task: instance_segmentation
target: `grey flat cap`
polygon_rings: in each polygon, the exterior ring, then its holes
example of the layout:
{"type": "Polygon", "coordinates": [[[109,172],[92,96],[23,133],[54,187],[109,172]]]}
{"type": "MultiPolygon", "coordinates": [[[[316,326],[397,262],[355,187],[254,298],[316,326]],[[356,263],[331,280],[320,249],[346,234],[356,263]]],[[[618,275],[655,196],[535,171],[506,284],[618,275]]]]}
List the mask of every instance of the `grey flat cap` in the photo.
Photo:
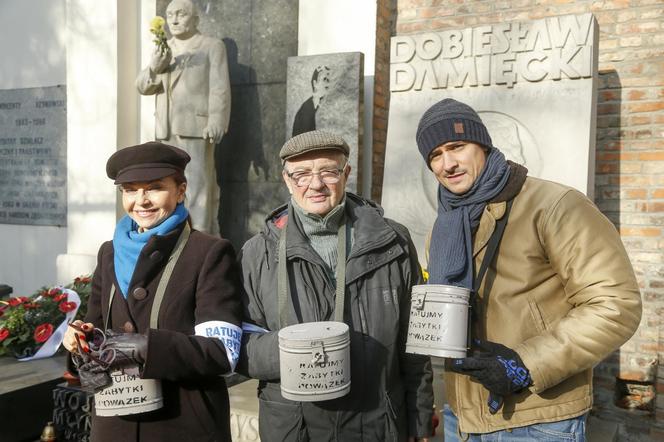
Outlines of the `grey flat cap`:
{"type": "Polygon", "coordinates": [[[348,145],[343,138],[335,134],[320,130],[306,132],[298,135],[290,139],[284,144],[279,153],[282,163],[288,159],[311,151],[322,150],[333,150],[341,152],[348,158],[350,150],[348,145]]]}

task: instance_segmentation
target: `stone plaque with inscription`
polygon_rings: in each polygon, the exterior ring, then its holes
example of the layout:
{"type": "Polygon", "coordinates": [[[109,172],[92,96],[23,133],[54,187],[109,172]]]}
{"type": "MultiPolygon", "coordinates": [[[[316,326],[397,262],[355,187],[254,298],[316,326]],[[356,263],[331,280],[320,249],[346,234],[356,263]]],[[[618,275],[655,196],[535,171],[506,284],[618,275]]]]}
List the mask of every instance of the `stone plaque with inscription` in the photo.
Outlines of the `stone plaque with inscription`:
{"type": "Polygon", "coordinates": [[[359,155],[361,148],[363,117],[363,54],[358,52],[292,57],[288,58],[286,133],[286,139],[304,132],[318,129],[332,132],[344,137],[350,148],[349,162],[351,166],[351,173],[346,187],[355,193],[358,189],[359,155]]]}
{"type": "Polygon", "coordinates": [[[393,37],[391,43],[390,76],[391,97],[382,200],[386,215],[405,224],[410,230],[422,263],[425,263],[424,243],[436,217],[438,183],[426,166],[418,151],[415,136],[420,117],[433,104],[445,98],[453,98],[469,105],[477,111],[487,127],[495,145],[510,159],[526,166],[530,175],[559,182],[576,188],[592,197],[594,173],[594,155],[596,112],[598,25],[592,14],[553,17],[529,22],[509,22],[463,29],[393,37]]]}
{"type": "Polygon", "coordinates": [[[50,87],[4,90],[0,90],[0,223],[8,224],[65,226],[67,205],[66,194],[66,89],[64,85],[50,87]]]}

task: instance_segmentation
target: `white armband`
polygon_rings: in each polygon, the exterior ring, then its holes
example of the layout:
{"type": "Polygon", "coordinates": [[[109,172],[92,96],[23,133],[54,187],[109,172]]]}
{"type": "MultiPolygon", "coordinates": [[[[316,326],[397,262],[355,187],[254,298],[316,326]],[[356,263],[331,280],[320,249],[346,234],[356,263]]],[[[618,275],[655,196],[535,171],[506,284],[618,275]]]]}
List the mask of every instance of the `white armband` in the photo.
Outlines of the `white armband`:
{"type": "Polygon", "coordinates": [[[242,331],[248,333],[258,333],[262,334],[264,333],[268,333],[269,331],[257,325],[250,323],[246,322],[242,322],[242,331]]]}
{"type": "Polygon", "coordinates": [[[224,345],[231,368],[231,372],[235,371],[235,368],[239,359],[240,350],[242,335],[242,329],[236,325],[222,321],[208,321],[195,326],[195,335],[200,336],[219,339],[224,345]]]}

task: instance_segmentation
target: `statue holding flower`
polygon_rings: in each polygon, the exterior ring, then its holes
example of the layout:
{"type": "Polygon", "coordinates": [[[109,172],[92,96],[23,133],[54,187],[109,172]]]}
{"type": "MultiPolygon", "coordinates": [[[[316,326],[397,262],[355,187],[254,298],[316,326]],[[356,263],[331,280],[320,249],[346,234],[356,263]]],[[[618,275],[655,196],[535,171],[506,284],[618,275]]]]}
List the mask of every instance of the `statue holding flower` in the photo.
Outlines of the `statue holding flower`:
{"type": "Polygon", "coordinates": [[[164,27],[166,23],[163,17],[157,16],[151,20],[150,25],[150,31],[155,37],[153,41],[159,50],[160,54],[164,55],[170,49],[167,42],[167,36],[164,27]]]}
{"type": "Polygon", "coordinates": [[[220,193],[216,177],[214,158],[214,149],[228,130],[230,118],[231,93],[226,50],[223,42],[219,39],[203,35],[198,31],[199,13],[192,0],[172,0],[166,8],[166,22],[171,38],[167,40],[163,17],[155,17],[150,24],[150,31],[154,36],[155,45],[149,65],[139,73],[136,83],[139,92],[144,95],[156,95],[156,116],[155,139],[185,150],[192,158],[187,168],[187,191],[188,205],[194,228],[216,235],[219,228],[217,219],[220,193]]]}

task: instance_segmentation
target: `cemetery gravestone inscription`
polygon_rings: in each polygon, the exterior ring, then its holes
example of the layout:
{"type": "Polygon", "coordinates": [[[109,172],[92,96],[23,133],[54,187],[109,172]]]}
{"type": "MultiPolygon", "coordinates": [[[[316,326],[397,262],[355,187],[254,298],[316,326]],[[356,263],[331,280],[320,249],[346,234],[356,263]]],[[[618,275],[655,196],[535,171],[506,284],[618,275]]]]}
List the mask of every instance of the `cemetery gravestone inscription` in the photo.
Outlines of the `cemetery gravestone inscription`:
{"type": "Polygon", "coordinates": [[[66,222],[67,203],[66,196],[66,93],[64,85],[52,87],[0,90],[0,164],[0,223],[7,224],[65,226],[66,222]]]}

